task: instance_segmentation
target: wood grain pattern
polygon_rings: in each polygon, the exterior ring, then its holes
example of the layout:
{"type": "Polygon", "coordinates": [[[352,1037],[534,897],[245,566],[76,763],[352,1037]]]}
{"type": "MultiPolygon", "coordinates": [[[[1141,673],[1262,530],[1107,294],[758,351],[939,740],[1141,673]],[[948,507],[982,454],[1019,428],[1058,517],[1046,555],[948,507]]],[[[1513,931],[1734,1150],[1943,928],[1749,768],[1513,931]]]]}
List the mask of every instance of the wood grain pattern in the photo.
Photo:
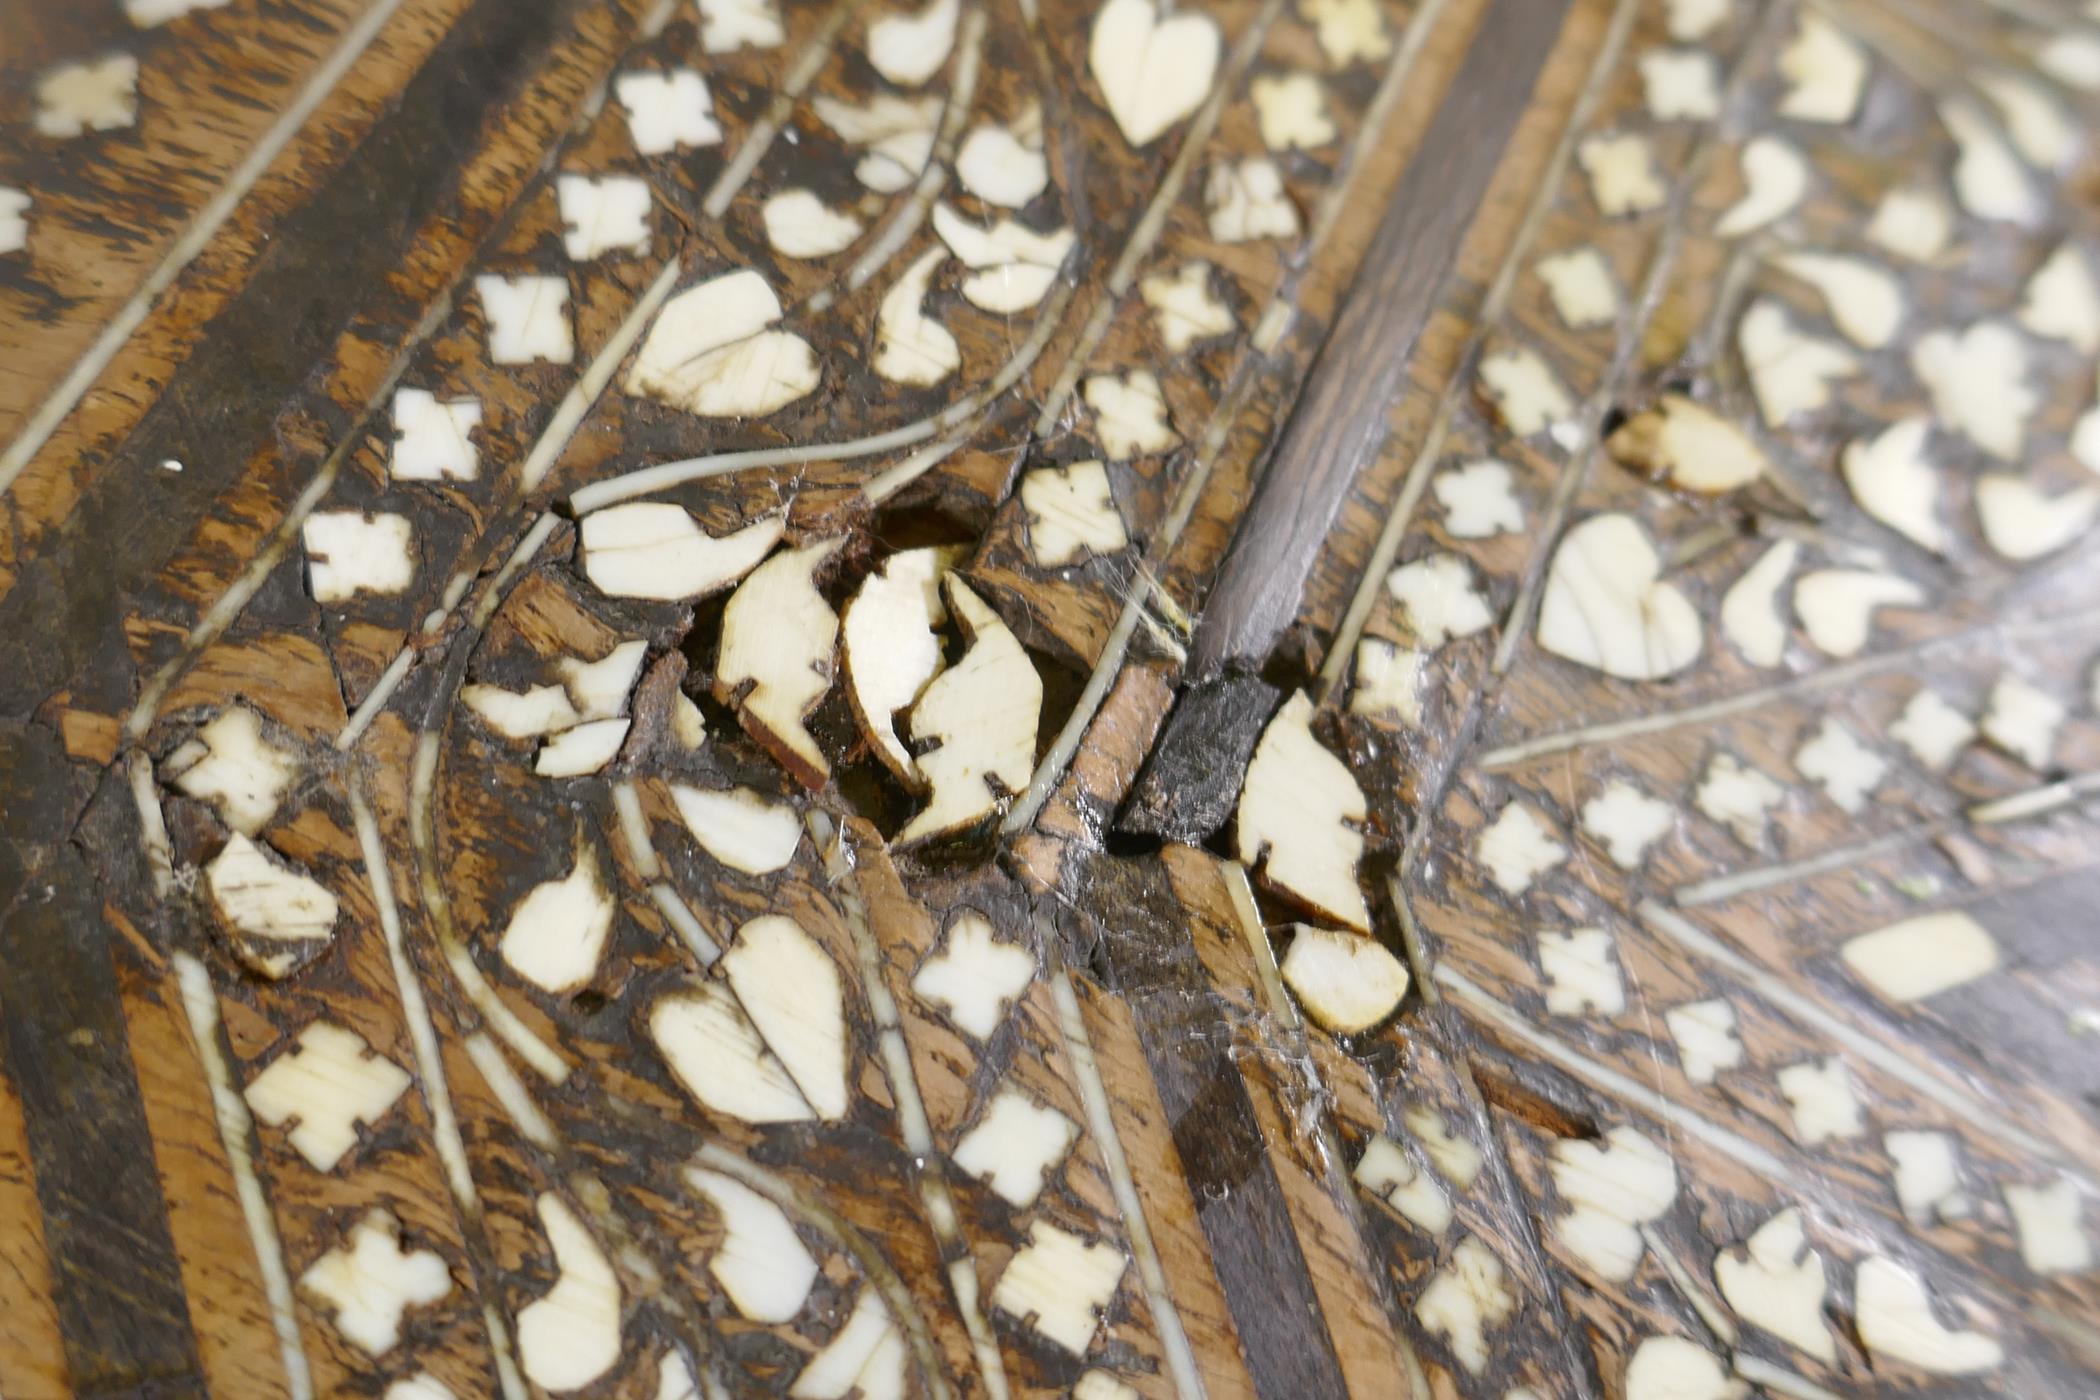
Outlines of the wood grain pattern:
{"type": "Polygon", "coordinates": [[[29,4],[0,59],[0,1325],[6,1394],[450,1398],[1705,1400],[1760,1395],[2086,1395],[2100,1370],[2095,847],[2100,301],[2092,16],[2069,6],[1863,0],[704,0],[130,1],[80,12],[29,4]]]}

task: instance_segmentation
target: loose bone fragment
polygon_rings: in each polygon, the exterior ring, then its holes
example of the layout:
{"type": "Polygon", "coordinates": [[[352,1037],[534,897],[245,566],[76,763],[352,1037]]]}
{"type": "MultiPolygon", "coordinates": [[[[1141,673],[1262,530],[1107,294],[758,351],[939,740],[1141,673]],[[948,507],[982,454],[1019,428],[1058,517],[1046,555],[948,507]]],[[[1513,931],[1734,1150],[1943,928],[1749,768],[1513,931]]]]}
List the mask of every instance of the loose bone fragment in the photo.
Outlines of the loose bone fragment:
{"type": "Polygon", "coordinates": [[[913,705],[944,663],[934,627],[946,619],[938,581],[956,552],[937,546],[896,553],[865,580],[845,609],[842,626],[842,657],[854,714],[879,759],[914,790],[924,785],[916,764],[895,728],[895,716],[913,705]]]}
{"type": "Polygon", "coordinates": [[[897,835],[901,845],[963,832],[993,814],[1008,795],[1025,789],[1033,768],[1042,697],[1041,679],[1011,630],[953,573],[944,580],[949,607],[970,645],[960,661],[929,683],[911,714],[911,733],[915,743],[939,745],[919,758],[917,767],[931,788],[930,802],[897,835]]]}
{"type": "Polygon", "coordinates": [[[823,787],[830,766],[804,722],[830,685],[839,618],[815,587],[815,574],[845,542],[841,536],[777,555],[753,571],[732,595],[724,611],[714,691],[718,700],[737,705],[746,731],[810,789],[823,787]]]}
{"type": "Polygon", "coordinates": [[[660,502],[633,502],[599,510],[584,517],[580,530],[585,575],[606,596],[661,600],[691,600],[713,593],[744,576],[765,557],[782,535],[784,516],[776,512],[720,538],[706,533],[682,506],[660,502]]]}
{"type": "Polygon", "coordinates": [[[1238,858],[1251,868],[1258,864],[1263,881],[1328,919],[1360,932],[1369,932],[1369,913],[1355,875],[1364,840],[1358,826],[1367,816],[1366,800],[1348,768],[1318,743],[1311,731],[1312,703],[1299,691],[1283,706],[1263,734],[1250,763],[1239,800],[1236,837],[1238,858]]]}

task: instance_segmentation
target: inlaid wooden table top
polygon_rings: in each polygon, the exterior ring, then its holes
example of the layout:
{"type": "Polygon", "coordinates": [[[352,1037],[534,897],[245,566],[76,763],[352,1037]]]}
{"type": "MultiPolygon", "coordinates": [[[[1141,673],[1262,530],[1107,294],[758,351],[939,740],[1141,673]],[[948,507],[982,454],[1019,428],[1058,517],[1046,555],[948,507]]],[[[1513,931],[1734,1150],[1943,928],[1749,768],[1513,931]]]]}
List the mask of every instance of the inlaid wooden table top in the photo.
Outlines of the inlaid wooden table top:
{"type": "Polygon", "coordinates": [[[2100,3],[2019,0],[15,0],[0,11],[0,1396],[133,1397],[1504,1400],[2100,1395],[2100,3]]]}

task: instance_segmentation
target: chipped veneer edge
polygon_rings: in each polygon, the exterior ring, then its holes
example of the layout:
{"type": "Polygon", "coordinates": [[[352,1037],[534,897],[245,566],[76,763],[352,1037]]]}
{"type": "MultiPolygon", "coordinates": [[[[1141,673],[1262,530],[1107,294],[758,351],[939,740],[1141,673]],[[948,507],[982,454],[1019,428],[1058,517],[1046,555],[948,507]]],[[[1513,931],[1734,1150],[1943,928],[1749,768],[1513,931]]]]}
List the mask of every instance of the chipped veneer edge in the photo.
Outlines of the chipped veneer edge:
{"type": "MultiPolygon", "coordinates": [[[[1262,921],[1246,868],[1237,861],[1222,861],[1220,872],[1262,986],[1263,998],[1293,1038],[1292,1052],[1306,1061],[1309,1080],[1318,1081],[1311,1067],[1311,1048],[1304,1019],[1284,985],[1272,945],[1262,921]]],[[[1342,1164],[1346,1161],[1329,1112],[1321,1111],[1315,1114],[1313,1131],[1318,1147],[1318,1161],[1330,1201],[1358,1233],[1365,1232],[1362,1198],[1342,1164]]],[[[1390,1336],[1405,1363],[1415,1395],[1426,1397],[1429,1393],[1416,1345],[1404,1329],[1393,1328],[1390,1336]]],[[[1409,945],[1409,960],[1415,986],[1421,987],[1432,1005],[1437,998],[1420,966],[1415,961],[1413,943],[1409,945]]],[[[1399,1314],[1381,1279],[1374,1277],[1372,1290],[1382,1310],[1390,1316],[1399,1314]]],[[[1283,1105],[1297,1115],[1302,1105],[1283,1105]]]]}
{"type": "Polygon", "coordinates": [[[916,1178],[929,1223],[950,1261],[948,1265],[952,1289],[987,1393],[994,1400],[1004,1400],[1011,1392],[1004,1359],[980,1302],[981,1289],[974,1257],[961,1233],[959,1216],[945,1172],[945,1158],[937,1148],[902,1029],[900,1013],[881,972],[881,954],[871,928],[842,830],[824,813],[812,810],[806,819],[814,847],[823,854],[826,879],[834,890],[853,937],[863,990],[876,1024],[878,1046],[904,1142],[917,1165],[916,1178]]]}
{"type": "MultiPolygon", "coordinates": [[[[462,1222],[475,1234],[480,1233],[481,1207],[444,1068],[439,1037],[424,992],[407,951],[382,838],[358,780],[353,776],[345,785],[367,879],[386,942],[390,966],[410,1036],[420,1091],[431,1117],[432,1138],[462,1222]]],[[[504,1400],[528,1400],[528,1391],[517,1365],[508,1331],[492,1301],[482,1310],[504,1400]]]]}
{"type": "Polygon", "coordinates": [[[172,956],[183,1007],[211,1093],[219,1137],[235,1184],[235,1191],[262,1278],[292,1400],[310,1400],[314,1393],[311,1371],[300,1334],[290,1274],[270,1204],[254,1164],[254,1121],[234,1081],[232,1064],[222,1043],[216,991],[204,964],[189,953],[177,951],[172,956]]]}
{"type": "Polygon", "coordinates": [[[158,264],[105,325],[91,345],[0,456],[0,497],[4,494],[148,317],[157,301],[208,246],[251,191],[338,85],[402,4],[404,0],[378,0],[352,26],[227,179],[216,195],[201,208],[158,264]]]}
{"type": "Polygon", "coordinates": [[[1440,396],[1432,423],[1404,478],[1400,493],[1386,518],[1319,676],[1316,703],[1327,706],[1339,685],[1430,478],[1459,405],[1468,394],[1473,372],[1488,338],[1499,325],[1529,249],[1555,204],[1575,147],[1606,92],[1637,13],[1637,0],[1617,0],[1595,59],[1504,259],[1498,266],[1450,380],[1440,396]]]}
{"type": "MultiPolygon", "coordinates": [[[[1014,801],[1000,830],[1008,838],[1026,830],[1034,821],[1078,747],[1122,665],[1130,642],[1154,594],[1169,599],[1155,571],[1140,561],[1124,607],[1066,722],[1039,762],[1027,789],[1014,801]]],[[[1250,358],[1243,355],[1194,450],[1168,515],[1154,538],[1148,557],[1165,560],[1189,522],[1219,454],[1253,391],[1255,378],[1250,358]]],[[[1365,119],[1364,130],[1380,129],[1397,100],[1435,22],[1449,0],[1431,0],[1413,17],[1365,119]]],[[[1362,146],[1361,140],[1353,148],[1323,198],[1296,271],[1280,285],[1271,304],[1293,297],[1306,269],[1316,263],[1349,195],[1362,146]]]]}
{"type": "Polygon", "coordinates": [[[1976,1127],[2038,1160],[2057,1165],[2089,1192],[2100,1188],[2078,1164],[2065,1160],[2059,1149],[2001,1115],[1951,1081],[1875,1040],[1672,910],[1653,900],[1644,900],[1636,910],[1642,922],[1695,955],[1728,971],[1737,981],[1796,1020],[1813,1027],[1842,1050],[1906,1085],[1976,1127]]]}
{"type": "Polygon", "coordinates": [[[905,487],[951,455],[963,444],[967,433],[956,433],[928,445],[867,481],[862,486],[863,496],[872,504],[879,504],[905,487]]]}
{"type": "Polygon", "coordinates": [[[1054,966],[1048,980],[1073,1075],[1079,1089],[1090,1133],[1102,1156],[1111,1191],[1121,1215],[1142,1285],[1155,1322],[1179,1400],[1201,1400],[1206,1393],[1192,1346],[1169,1289],[1165,1271],[1136,1190],[1134,1176],[1116,1128],[1108,1096],[1069,974],[1061,964],[1054,966]]]}

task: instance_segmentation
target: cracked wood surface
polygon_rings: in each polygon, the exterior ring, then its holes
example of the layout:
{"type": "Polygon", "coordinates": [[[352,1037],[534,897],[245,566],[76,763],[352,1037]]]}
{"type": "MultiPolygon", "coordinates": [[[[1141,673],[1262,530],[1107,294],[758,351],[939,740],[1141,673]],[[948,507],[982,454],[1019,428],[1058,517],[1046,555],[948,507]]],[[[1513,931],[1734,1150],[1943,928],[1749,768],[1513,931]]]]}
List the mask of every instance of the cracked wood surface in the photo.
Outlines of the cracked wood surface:
{"type": "Polygon", "coordinates": [[[1863,0],[569,0],[132,0],[91,10],[22,3],[0,60],[0,1391],[10,1396],[1177,1397],[2083,1396],[2100,1373],[2100,963],[2091,944],[2100,761],[2100,265],[2091,205],[2100,11],[2082,4],[1863,0]]]}

